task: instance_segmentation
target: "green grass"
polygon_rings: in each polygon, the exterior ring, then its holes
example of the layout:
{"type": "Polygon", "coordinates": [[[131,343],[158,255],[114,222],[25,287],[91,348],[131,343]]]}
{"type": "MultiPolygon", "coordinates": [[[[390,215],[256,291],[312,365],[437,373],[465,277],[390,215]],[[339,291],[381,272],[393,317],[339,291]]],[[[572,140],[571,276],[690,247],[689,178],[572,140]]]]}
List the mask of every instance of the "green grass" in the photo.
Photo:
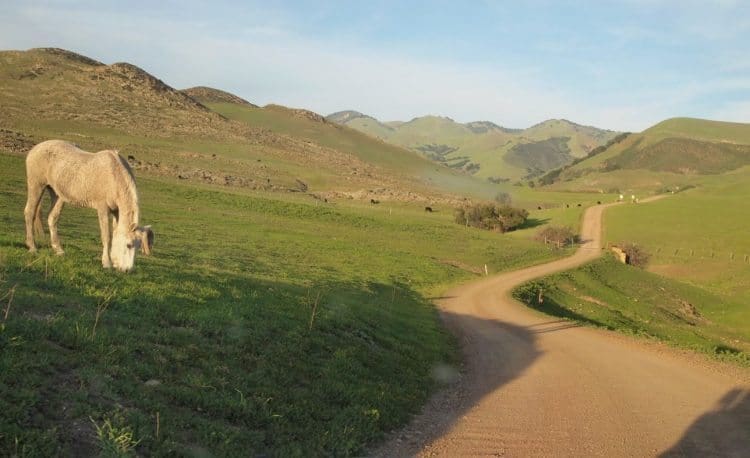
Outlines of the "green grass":
{"type": "MultiPolygon", "coordinates": [[[[138,259],[131,275],[100,269],[100,248],[95,211],[65,207],[59,227],[66,256],[56,258],[45,244],[38,255],[29,254],[22,245],[25,190],[22,158],[0,154],[0,298],[15,287],[7,321],[0,315],[0,452],[20,456],[89,455],[123,448],[144,455],[352,455],[408,420],[436,384],[430,374],[437,365],[457,363],[452,339],[443,331],[428,297],[469,278],[486,263],[493,272],[548,260],[556,254],[533,242],[455,225],[448,210],[430,214],[410,206],[327,205],[299,195],[267,194],[139,177],[143,223],[152,224],[156,233],[155,256],[138,259]]],[[[8,297],[0,300],[0,312],[6,310],[8,297]]]]}
{"type": "Polygon", "coordinates": [[[529,306],[549,314],[582,323],[658,340],[743,364],[750,364],[750,329],[746,323],[739,323],[729,317],[743,304],[736,301],[730,301],[700,288],[619,263],[611,256],[607,256],[574,270],[549,276],[523,285],[514,291],[514,296],[529,306]],[[538,297],[540,288],[543,293],[543,303],[539,304],[538,297]]]}
{"type": "MultiPolygon", "coordinates": [[[[605,235],[608,242],[632,241],[642,245],[653,255],[649,270],[688,281],[723,297],[735,299],[744,304],[750,303],[750,266],[745,257],[750,255],[750,240],[747,236],[747,229],[750,225],[750,205],[746,197],[750,194],[750,171],[743,169],[736,172],[706,179],[701,186],[646,205],[624,205],[609,209],[605,217],[605,235]]],[[[737,309],[733,316],[750,329],[750,319],[745,310],[737,309]]]]}

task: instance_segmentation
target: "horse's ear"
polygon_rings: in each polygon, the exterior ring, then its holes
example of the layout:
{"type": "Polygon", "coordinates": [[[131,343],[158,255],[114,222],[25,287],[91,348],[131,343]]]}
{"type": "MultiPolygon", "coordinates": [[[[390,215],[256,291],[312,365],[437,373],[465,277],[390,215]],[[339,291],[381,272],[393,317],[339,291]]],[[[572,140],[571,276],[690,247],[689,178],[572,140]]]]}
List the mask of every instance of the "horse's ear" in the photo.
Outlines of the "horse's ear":
{"type": "Polygon", "coordinates": [[[154,241],[154,234],[152,230],[150,225],[142,228],[141,233],[141,250],[144,255],[152,255],[152,249],[154,241]]]}
{"type": "Polygon", "coordinates": [[[134,232],[138,229],[137,224],[133,223],[131,223],[129,230],[130,232],[134,232]]]}

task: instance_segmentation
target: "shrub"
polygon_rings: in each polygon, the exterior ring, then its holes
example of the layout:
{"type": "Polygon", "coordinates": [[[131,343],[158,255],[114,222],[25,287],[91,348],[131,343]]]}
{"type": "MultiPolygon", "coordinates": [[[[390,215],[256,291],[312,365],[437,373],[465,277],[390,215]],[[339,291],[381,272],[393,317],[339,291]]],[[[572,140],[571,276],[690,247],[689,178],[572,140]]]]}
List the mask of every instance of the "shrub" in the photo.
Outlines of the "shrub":
{"type": "Polygon", "coordinates": [[[548,226],[538,231],[535,237],[536,240],[546,243],[551,243],[559,247],[576,243],[579,241],[579,236],[571,227],[565,226],[548,226]]]}
{"type": "Polygon", "coordinates": [[[618,246],[624,251],[628,258],[628,264],[641,268],[645,268],[650,260],[650,254],[646,252],[644,248],[634,243],[630,242],[623,242],[618,246]]]}
{"type": "Polygon", "coordinates": [[[528,217],[528,213],[525,209],[515,208],[506,205],[500,206],[490,203],[481,203],[470,206],[456,209],[455,214],[455,222],[464,225],[501,232],[507,232],[515,229],[524,223],[528,217]]]}

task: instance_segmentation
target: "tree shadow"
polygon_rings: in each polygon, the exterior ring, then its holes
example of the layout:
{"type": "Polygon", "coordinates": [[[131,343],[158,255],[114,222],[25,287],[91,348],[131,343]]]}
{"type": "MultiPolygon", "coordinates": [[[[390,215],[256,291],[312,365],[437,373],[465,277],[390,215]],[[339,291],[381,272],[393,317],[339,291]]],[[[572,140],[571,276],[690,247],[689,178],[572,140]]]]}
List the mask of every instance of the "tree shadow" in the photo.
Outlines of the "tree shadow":
{"type": "Polygon", "coordinates": [[[736,457],[747,457],[750,453],[750,390],[738,387],[727,392],[717,403],[712,410],[704,414],[692,424],[677,443],[659,455],[661,457],[702,457],[713,456],[736,457]]]}

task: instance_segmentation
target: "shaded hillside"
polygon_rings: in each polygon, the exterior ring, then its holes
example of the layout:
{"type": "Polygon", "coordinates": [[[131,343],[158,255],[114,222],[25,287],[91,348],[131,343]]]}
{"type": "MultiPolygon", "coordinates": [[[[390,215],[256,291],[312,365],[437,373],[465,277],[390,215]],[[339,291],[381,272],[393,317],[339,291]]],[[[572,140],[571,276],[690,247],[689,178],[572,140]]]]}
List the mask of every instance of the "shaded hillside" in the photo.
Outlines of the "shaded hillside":
{"type": "Polygon", "coordinates": [[[528,177],[532,177],[543,173],[548,170],[560,167],[570,162],[573,158],[570,153],[567,143],[570,139],[569,137],[552,137],[548,139],[527,143],[522,143],[514,145],[507,153],[505,159],[507,162],[518,167],[526,167],[528,172],[528,177]]]}
{"type": "Polygon", "coordinates": [[[630,148],[605,162],[605,170],[618,168],[635,169],[641,169],[689,174],[716,174],[736,169],[750,163],[750,145],[740,145],[729,143],[715,143],[682,138],[668,138],[642,148],[630,148]]]}
{"type": "Polygon", "coordinates": [[[321,116],[306,110],[274,106],[259,109],[243,99],[223,91],[202,87],[179,91],[135,65],[123,63],[109,65],[62,49],[44,48],[25,51],[0,51],[0,148],[21,153],[37,142],[50,138],[66,139],[90,150],[117,148],[132,158],[132,165],[144,173],[213,184],[274,191],[354,193],[364,189],[382,189],[394,198],[431,200],[447,190],[441,185],[449,182],[450,192],[473,188],[470,182],[446,169],[439,170],[416,153],[382,143],[358,132],[329,123],[321,116]],[[272,120],[267,123],[229,119],[200,102],[260,110],[272,120]],[[296,120],[288,128],[272,129],[273,119],[296,120]],[[307,135],[314,124],[324,129],[325,135],[307,135]]]}
{"type": "Polygon", "coordinates": [[[674,118],[663,121],[640,133],[631,135],[621,141],[613,143],[603,151],[572,166],[551,174],[556,176],[546,182],[557,182],[556,187],[580,189],[605,186],[618,187],[618,181],[624,186],[647,187],[657,187],[671,183],[688,182],[695,176],[728,172],[750,164],[750,124],[733,123],[687,118],[674,118]],[[640,179],[633,182],[632,178],[635,171],[642,171],[640,179]]]}
{"type": "Polygon", "coordinates": [[[345,125],[394,144],[420,152],[430,159],[450,167],[493,181],[526,179],[534,177],[558,166],[570,163],[575,158],[583,157],[615,136],[615,132],[579,125],[566,120],[549,120],[526,129],[509,129],[488,121],[478,121],[461,124],[449,118],[436,116],[426,116],[415,118],[407,122],[396,121],[384,123],[356,111],[344,111],[327,116],[330,121],[345,125]]]}

